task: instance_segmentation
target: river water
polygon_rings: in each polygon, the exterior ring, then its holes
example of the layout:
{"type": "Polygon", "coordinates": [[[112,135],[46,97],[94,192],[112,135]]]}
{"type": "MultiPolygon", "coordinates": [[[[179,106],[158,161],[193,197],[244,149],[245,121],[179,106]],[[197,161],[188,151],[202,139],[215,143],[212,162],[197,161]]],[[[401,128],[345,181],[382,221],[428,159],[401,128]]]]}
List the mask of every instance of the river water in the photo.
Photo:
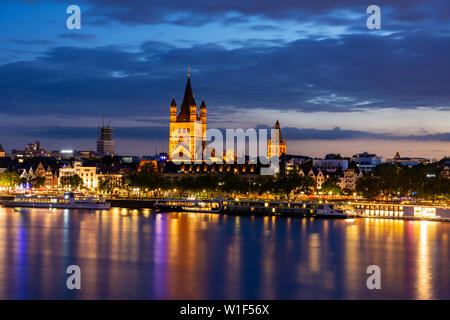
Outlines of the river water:
{"type": "Polygon", "coordinates": [[[112,209],[108,211],[0,208],[0,299],[450,299],[450,223],[371,219],[339,220],[328,219],[230,216],[210,214],[168,213],[160,214],[145,210],[112,209]],[[66,284],[68,265],[78,265],[81,270],[81,290],[68,290],[66,284]],[[369,290],[366,285],[367,269],[371,265],[378,265],[381,271],[381,290],[369,290]]]}

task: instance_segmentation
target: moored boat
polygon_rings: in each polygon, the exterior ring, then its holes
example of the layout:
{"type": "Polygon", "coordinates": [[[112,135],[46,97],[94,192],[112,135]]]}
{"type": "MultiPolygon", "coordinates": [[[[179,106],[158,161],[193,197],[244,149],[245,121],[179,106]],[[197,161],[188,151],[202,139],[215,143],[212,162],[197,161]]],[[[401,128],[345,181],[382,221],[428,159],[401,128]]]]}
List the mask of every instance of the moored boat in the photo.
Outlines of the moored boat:
{"type": "Polygon", "coordinates": [[[175,211],[180,212],[194,212],[213,213],[217,213],[221,212],[222,208],[222,200],[200,200],[178,199],[158,199],[155,201],[155,205],[160,211],[165,212],[175,211]]]}
{"type": "Polygon", "coordinates": [[[16,195],[13,200],[4,200],[2,204],[6,207],[50,208],[67,209],[89,209],[106,210],[110,208],[110,203],[108,203],[104,197],[93,197],[76,195],[72,192],[65,192],[63,196],[48,196],[26,195],[16,195]]]}
{"type": "Polygon", "coordinates": [[[355,214],[351,207],[346,205],[331,204],[325,203],[313,203],[291,202],[263,201],[230,200],[229,200],[223,201],[223,211],[227,213],[234,214],[272,215],[308,217],[329,218],[353,218],[355,214]]]}
{"type": "Polygon", "coordinates": [[[217,213],[247,215],[271,215],[290,216],[313,217],[336,218],[345,218],[354,217],[354,212],[351,207],[344,205],[340,205],[321,203],[300,203],[286,202],[264,201],[230,200],[217,199],[211,200],[165,199],[157,199],[155,205],[160,211],[165,212],[176,211],[189,212],[217,213]]]}

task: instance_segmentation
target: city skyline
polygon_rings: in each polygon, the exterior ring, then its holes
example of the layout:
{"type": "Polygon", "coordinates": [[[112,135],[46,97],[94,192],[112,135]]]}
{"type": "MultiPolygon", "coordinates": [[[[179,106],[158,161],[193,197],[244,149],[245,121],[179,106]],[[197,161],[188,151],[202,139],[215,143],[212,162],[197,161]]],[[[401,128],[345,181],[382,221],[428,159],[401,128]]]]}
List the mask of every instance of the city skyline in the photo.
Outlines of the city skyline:
{"type": "Polygon", "coordinates": [[[450,81],[448,36],[450,28],[448,9],[444,1],[437,1],[433,7],[424,9],[423,1],[381,2],[382,30],[367,30],[365,7],[354,1],[346,1],[337,6],[330,1],[300,4],[296,7],[265,2],[243,6],[238,3],[210,7],[193,4],[189,7],[177,2],[171,4],[155,2],[129,1],[125,11],[120,2],[109,8],[102,0],[77,2],[82,11],[82,30],[66,30],[66,3],[59,1],[40,1],[38,7],[25,1],[1,3],[1,15],[11,19],[0,19],[0,27],[8,31],[2,36],[0,74],[0,142],[7,152],[38,139],[46,149],[95,149],[96,133],[102,114],[106,115],[116,129],[116,151],[121,154],[152,154],[155,149],[167,152],[169,107],[172,96],[180,103],[185,82],[186,68],[190,66],[197,101],[205,95],[208,108],[208,127],[215,128],[273,127],[274,119],[279,120],[288,143],[288,153],[319,157],[331,152],[348,156],[365,151],[390,159],[397,151],[404,156],[421,156],[436,160],[448,155],[450,149],[449,96],[447,85],[450,81]]]}

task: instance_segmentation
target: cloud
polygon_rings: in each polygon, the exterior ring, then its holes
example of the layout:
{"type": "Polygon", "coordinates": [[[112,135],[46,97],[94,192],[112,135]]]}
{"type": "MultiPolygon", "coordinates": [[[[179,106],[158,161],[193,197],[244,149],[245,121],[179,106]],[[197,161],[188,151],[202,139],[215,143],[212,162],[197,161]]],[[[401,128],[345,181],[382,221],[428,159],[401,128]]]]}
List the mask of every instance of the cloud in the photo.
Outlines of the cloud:
{"type": "Polygon", "coordinates": [[[79,33],[69,32],[71,33],[65,33],[58,35],[58,38],[62,39],[66,39],[73,40],[81,42],[89,42],[94,40],[98,37],[97,36],[93,34],[79,33]]]}
{"type": "Polygon", "coordinates": [[[195,94],[206,98],[212,111],[224,106],[233,106],[237,109],[261,108],[307,112],[327,111],[332,112],[345,112],[383,108],[406,109],[423,108],[433,108],[448,112],[450,108],[450,94],[447,87],[450,82],[450,65],[447,60],[450,55],[450,38],[419,32],[403,34],[401,40],[397,36],[381,37],[369,35],[349,35],[336,39],[315,40],[305,39],[284,43],[258,45],[229,49],[214,43],[183,48],[178,48],[168,43],[156,41],[143,41],[139,50],[130,51],[128,47],[118,46],[107,46],[90,48],[68,47],[54,47],[34,60],[0,65],[0,112],[11,114],[55,114],[76,115],[94,113],[98,116],[105,113],[117,118],[125,114],[131,116],[167,116],[168,105],[173,94],[180,105],[184,90],[186,67],[191,65],[192,81],[195,94]]]}
{"type": "MultiPolygon", "coordinates": [[[[343,130],[338,127],[327,130],[308,128],[301,129],[292,127],[282,128],[283,137],[289,141],[298,140],[360,140],[375,139],[395,141],[433,141],[450,142],[450,132],[444,133],[417,135],[396,135],[388,133],[378,133],[355,130],[343,130]]],[[[41,139],[59,139],[63,140],[74,139],[89,139],[96,140],[98,133],[98,127],[82,127],[70,126],[66,127],[60,126],[50,126],[42,127],[38,126],[34,127],[16,129],[6,128],[0,129],[0,135],[6,135],[30,137],[29,136],[41,139]]],[[[115,138],[119,140],[122,139],[145,140],[168,140],[169,134],[169,130],[168,126],[141,126],[139,127],[119,127],[115,128],[115,138]]],[[[256,128],[272,129],[270,127],[261,125],[256,128]]],[[[225,138],[225,128],[219,128],[225,138]]],[[[438,150],[433,150],[433,152],[441,152],[438,150]]]]}
{"type": "MultiPolygon", "coordinates": [[[[145,0],[131,0],[125,2],[121,0],[90,0],[89,4],[94,6],[89,14],[94,16],[109,17],[122,23],[131,24],[148,24],[171,23],[191,26],[220,21],[227,24],[234,23],[241,23],[247,21],[249,17],[255,16],[277,20],[283,19],[304,20],[313,15],[329,15],[333,10],[344,16],[344,10],[347,10],[347,14],[344,18],[348,18],[348,11],[364,13],[369,4],[363,4],[358,0],[341,0],[337,2],[333,0],[309,1],[282,1],[264,0],[252,1],[230,0],[217,0],[213,2],[206,0],[200,0],[188,2],[181,0],[174,0],[170,1],[160,0],[149,1],[145,0]]],[[[380,0],[376,3],[387,13],[392,12],[397,21],[410,22],[424,21],[431,18],[435,20],[448,20],[449,14],[449,8],[446,0],[434,0],[432,6],[422,0],[380,0]]]]}
{"type": "Polygon", "coordinates": [[[343,130],[338,127],[336,127],[330,130],[322,130],[311,128],[300,129],[296,128],[288,127],[282,130],[284,136],[292,140],[337,140],[348,139],[352,140],[367,139],[375,139],[399,141],[403,140],[420,141],[439,141],[450,142],[450,132],[434,134],[414,135],[397,135],[389,133],[378,133],[355,130],[343,130]]]}
{"type": "Polygon", "coordinates": [[[10,38],[9,40],[12,42],[23,45],[34,45],[45,46],[52,45],[56,44],[56,42],[52,40],[44,39],[24,39],[10,38]]]}

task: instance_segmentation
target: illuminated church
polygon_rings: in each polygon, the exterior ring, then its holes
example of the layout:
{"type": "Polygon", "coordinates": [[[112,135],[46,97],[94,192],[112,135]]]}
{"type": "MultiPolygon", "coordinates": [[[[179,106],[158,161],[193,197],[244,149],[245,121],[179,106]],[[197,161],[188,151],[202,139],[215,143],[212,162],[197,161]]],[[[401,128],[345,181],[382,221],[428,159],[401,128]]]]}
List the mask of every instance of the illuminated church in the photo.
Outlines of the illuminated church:
{"type": "Polygon", "coordinates": [[[279,121],[277,120],[275,124],[274,130],[278,132],[278,136],[279,140],[278,145],[274,144],[273,146],[272,144],[272,140],[270,137],[268,140],[268,158],[271,158],[275,156],[281,157],[281,156],[286,154],[287,150],[286,145],[286,141],[283,137],[281,132],[280,125],[279,121]]]}
{"type": "MultiPolygon", "coordinates": [[[[199,155],[198,159],[202,160],[201,155],[205,149],[206,145],[206,117],[207,107],[203,99],[198,112],[198,109],[191,86],[190,75],[188,72],[187,82],[184,95],[179,111],[174,97],[170,106],[170,125],[169,148],[169,160],[175,163],[180,162],[193,162],[195,159],[195,153],[199,155]],[[196,148],[202,148],[198,151],[196,148]]],[[[286,140],[282,137],[279,120],[277,120],[274,128],[278,133],[279,144],[272,144],[272,139],[268,138],[268,145],[267,154],[269,158],[276,156],[280,157],[286,153],[286,140]]],[[[210,160],[219,160],[220,155],[213,150],[211,153],[213,156],[210,160]]],[[[234,150],[227,152],[223,151],[223,159],[225,162],[231,151],[233,157],[234,150]]]]}
{"type": "Polygon", "coordinates": [[[190,75],[189,72],[183,100],[178,115],[177,113],[178,109],[174,97],[172,100],[170,107],[170,128],[169,151],[169,160],[175,161],[177,159],[189,159],[194,160],[194,156],[196,152],[203,152],[206,142],[206,113],[207,109],[204,99],[202,102],[200,108],[200,115],[198,114],[197,105],[192,90],[190,79],[190,75]],[[196,139],[200,139],[202,150],[195,150],[200,145],[195,143],[196,139]]]}

